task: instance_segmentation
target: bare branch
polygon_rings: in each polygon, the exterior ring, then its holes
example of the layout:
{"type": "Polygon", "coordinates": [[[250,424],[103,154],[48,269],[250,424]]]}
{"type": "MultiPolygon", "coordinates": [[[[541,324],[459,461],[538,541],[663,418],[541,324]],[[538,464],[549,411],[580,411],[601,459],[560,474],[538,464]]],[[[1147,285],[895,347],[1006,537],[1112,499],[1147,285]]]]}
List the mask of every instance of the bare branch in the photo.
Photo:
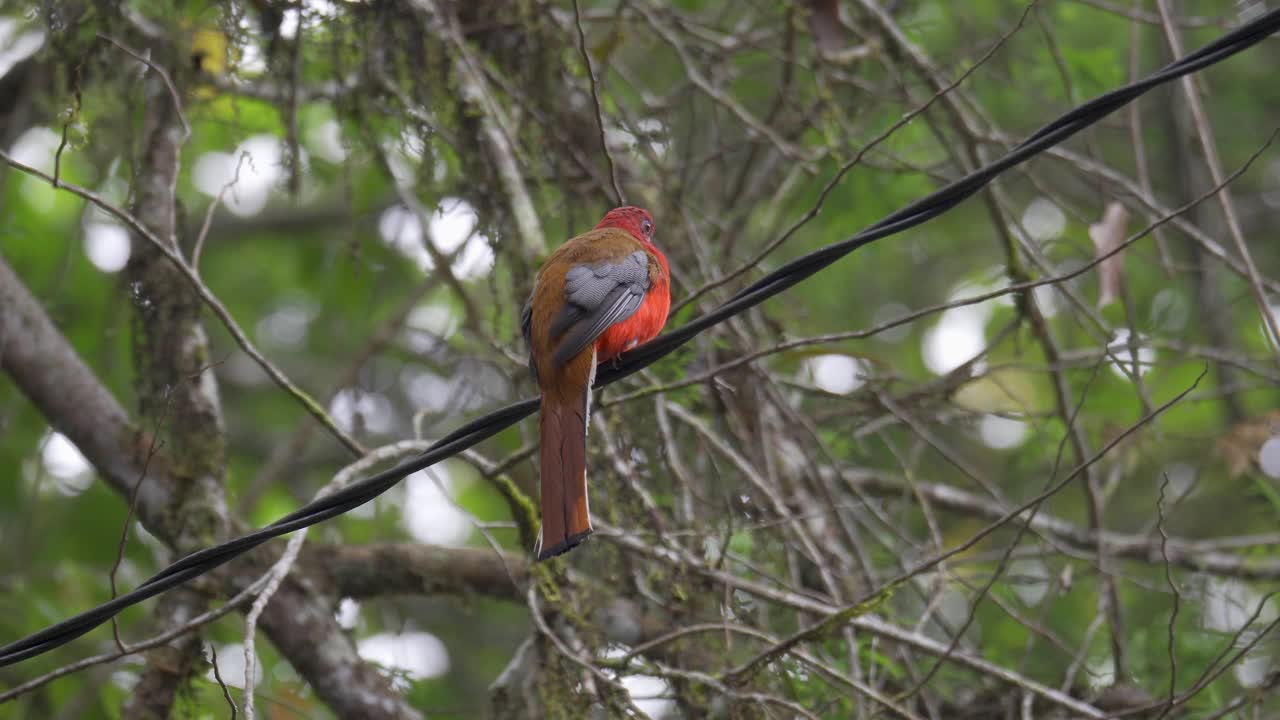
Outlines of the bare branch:
{"type": "Polygon", "coordinates": [[[588,78],[602,153],[607,163],[617,205],[625,205],[626,201],[619,179],[618,172],[607,143],[602,110],[597,87],[597,81],[588,50],[582,24],[582,20],[579,0],[573,0],[574,20],[578,41],[578,47],[588,78]]]}
{"type": "MultiPolygon", "coordinates": [[[[175,247],[165,243],[130,213],[108,202],[95,192],[70,183],[60,182],[57,187],[80,197],[120,220],[134,232],[160,251],[179,271],[192,286],[202,300],[217,316],[239,346],[252,359],[283,389],[292,396],[336,438],[357,457],[366,452],[359,442],[340,429],[317,402],[295,385],[254,346],[223,304],[199,279],[195,271],[178,253],[175,247]]],[[[40,170],[20,162],[0,149],[0,159],[15,169],[53,183],[53,178],[40,170]]]]}

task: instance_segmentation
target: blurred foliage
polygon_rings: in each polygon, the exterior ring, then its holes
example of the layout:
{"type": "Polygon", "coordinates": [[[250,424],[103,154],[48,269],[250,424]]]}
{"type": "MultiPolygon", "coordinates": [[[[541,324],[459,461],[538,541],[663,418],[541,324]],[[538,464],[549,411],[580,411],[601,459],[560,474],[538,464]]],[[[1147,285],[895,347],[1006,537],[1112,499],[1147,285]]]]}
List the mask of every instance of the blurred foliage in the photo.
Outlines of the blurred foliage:
{"type": "MultiPolygon", "coordinates": [[[[266,355],[368,447],[418,435],[429,440],[497,405],[533,394],[515,325],[540,257],[525,251],[481,108],[459,84],[460,49],[409,2],[159,2],[5,3],[0,39],[5,74],[39,73],[35,87],[5,87],[28,115],[4,114],[3,147],[21,161],[81,185],[127,208],[147,98],[144,67],[96,36],[101,32],[139,47],[158,28],[157,56],[188,58],[172,70],[191,126],[179,181],[184,247],[190,252],[211,210],[199,274],[266,355]]],[[[975,470],[1011,507],[1077,467],[1065,418],[1093,452],[1203,377],[1189,397],[1094,464],[1107,530],[1158,538],[1156,503],[1167,477],[1163,530],[1190,539],[1269,533],[1280,514],[1280,493],[1259,464],[1260,447],[1278,431],[1263,418],[1280,400],[1275,361],[1248,278],[1212,261],[1184,229],[1170,225],[1125,251],[1121,300],[1099,310],[1095,271],[1031,293],[1044,320],[1038,327],[1018,295],[931,313],[869,337],[802,346],[664,396],[704,418],[773,483],[806,485],[820,463],[984,493],[966,474],[975,470]],[[954,373],[969,341],[985,355],[954,373]],[[927,441],[884,398],[929,431],[927,441]],[[1055,374],[1070,404],[1059,408],[1055,374]]],[[[826,196],[817,215],[744,277],[851,234],[997,153],[1062,111],[1169,61],[1164,35],[1150,3],[1047,2],[913,0],[883,3],[938,74],[931,79],[889,39],[862,2],[841,2],[841,38],[866,54],[840,63],[815,51],[803,3],[680,3],[581,3],[611,151],[629,201],[654,209],[681,299],[748,262],[818,204],[828,182],[861,151],[867,154],[826,196]],[[1006,33],[1004,44],[965,81],[956,107],[943,101],[867,147],[980,59],[1006,33]],[[774,129],[798,150],[790,157],[743,123],[738,109],[774,129]]],[[[1000,181],[996,195],[969,201],[936,221],[868,247],[726,329],[706,336],[601,399],[684,380],[780,341],[871,328],[917,310],[1004,286],[1019,271],[1043,280],[1093,259],[1088,229],[1113,199],[1132,206],[1131,235],[1156,217],[1132,192],[1145,171],[1162,206],[1175,209],[1211,188],[1181,86],[1167,85],[1140,102],[1146,169],[1136,163],[1129,117],[1122,112],[1000,181]]],[[[450,10],[508,123],[504,128],[550,247],[590,226],[613,202],[569,2],[483,0],[450,10]]],[[[0,639],[16,638],[106,599],[126,505],[84,468],[10,382],[0,385],[0,639]]],[[[604,420],[640,468],[624,483],[593,432],[593,510],[600,519],[652,539],[650,516],[628,483],[643,484],[683,546],[736,574],[836,602],[773,508],[690,427],[677,423],[677,448],[664,448],[651,397],[608,408],[604,420]],[[696,476],[696,519],[683,515],[689,492],[671,470],[674,451],[696,476]]],[[[127,249],[117,221],[36,178],[11,170],[0,174],[0,252],[124,407],[136,408],[129,340],[137,296],[118,273],[127,249]]],[[[1043,683],[1092,699],[1112,682],[1109,630],[1094,623],[1100,609],[1097,557],[1028,536],[975,615],[959,647],[1043,683]]],[[[350,457],[205,314],[230,446],[226,496],[249,525],[265,524],[305,503],[350,457]]],[[[1172,598],[1159,557],[1115,560],[1129,682],[1166,697],[1172,651],[1184,691],[1234,637],[1217,617],[1245,619],[1274,583],[1175,570],[1181,603],[1169,649],[1172,598]]],[[[531,629],[527,608],[493,599],[409,597],[363,601],[349,631],[358,642],[381,633],[427,632],[442,640],[450,662],[436,677],[404,676],[409,699],[429,717],[479,717],[492,683],[531,629]]],[[[360,511],[314,528],[309,542],[425,541],[525,551],[500,488],[460,459],[441,469],[450,499],[418,477],[360,511]]],[[[908,490],[875,501],[888,529],[844,486],[838,499],[787,490],[796,516],[825,508],[874,538],[838,577],[847,602],[870,591],[864,562],[879,582],[984,528],[990,517],[921,505],[908,490]]],[[[566,560],[595,582],[689,622],[708,617],[754,625],[784,638],[808,620],[597,537],[566,560]]],[[[1237,170],[1269,137],[1280,107],[1280,46],[1273,40],[1198,76],[1227,173],[1237,170]]],[[[948,643],[1015,534],[1006,527],[894,595],[883,617],[948,643]]],[[[0,710],[0,717],[47,717],[73,706],[81,717],[116,717],[142,661],[132,658],[56,681],[0,710]]],[[[1230,188],[1261,277],[1280,278],[1274,219],[1280,204],[1280,159],[1270,148],[1230,188]]],[[[869,673],[888,695],[911,687],[934,661],[859,633],[855,650],[837,633],[808,647],[845,673],[869,673]]],[[[757,685],[827,718],[854,717],[874,706],[790,657],[772,663],[757,685]]],[[[1003,716],[1019,707],[1021,695],[945,663],[930,685],[934,716],[1003,716]]],[[[314,694],[263,639],[259,703],[268,718],[327,716],[314,694]]],[[[1244,18],[1234,1],[1177,2],[1184,44],[1198,48],[1244,18]]],[[[1250,656],[1252,673],[1223,672],[1186,709],[1204,716],[1274,672],[1269,637],[1250,656]]],[[[172,558],[166,548],[135,525],[117,579],[130,588],[172,558]]],[[[0,674],[0,689],[112,645],[104,631],[0,674]]],[[[201,673],[177,711],[193,718],[225,715],[221,689],[201,673]]],[[[559,607],[596,650],[611,644],[588,599],[559,607]]],[[[1073,485],[1046,502],[1041,511],[1088,528],[1086,494],[1073,485]]],[[[1236,257],[1219,205],[1210,199],[1184,217],[1236,257]]],[[[482,444],[484,456],[500,460],[537,442],[531,421],[482,444]]],[[[731,668],[761,649],[746,639],[705,633],[699,640],[731,668]]],[[[233,615],[204,629],[225,663],[238,652],[242,623],[233,615]]],[[[120,616],[125,638],[149,636],[148,604],[120,616]]],[[[697,718],[706,687],[677,685],[680,713],[697,718]]],[[[522,459],[508,469],[518,488],[536,498],[536,467],[522,459]]],[[[675,313],[680,324],[741,283],[741,278],[675,313]]],[[[1264,563],[1280,560],[1271,541],[1231,552],[1264,563]]]]}

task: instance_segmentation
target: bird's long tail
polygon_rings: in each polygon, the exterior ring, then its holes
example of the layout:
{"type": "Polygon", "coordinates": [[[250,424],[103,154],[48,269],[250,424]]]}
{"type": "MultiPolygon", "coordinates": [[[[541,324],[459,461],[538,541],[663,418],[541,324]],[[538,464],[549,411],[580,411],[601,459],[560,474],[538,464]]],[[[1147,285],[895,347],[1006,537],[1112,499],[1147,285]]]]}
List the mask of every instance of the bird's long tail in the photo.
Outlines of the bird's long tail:
{"type": "Polygon", "coordinates": [[[589,382],[566,390],[544,391],[540,417],[540,461],[542,522],[537,554],[538,560],[543,560],[566,552],[585,540],[593,531],[590,523],[586,481],[586,434],[590,397],[589,382]]]}

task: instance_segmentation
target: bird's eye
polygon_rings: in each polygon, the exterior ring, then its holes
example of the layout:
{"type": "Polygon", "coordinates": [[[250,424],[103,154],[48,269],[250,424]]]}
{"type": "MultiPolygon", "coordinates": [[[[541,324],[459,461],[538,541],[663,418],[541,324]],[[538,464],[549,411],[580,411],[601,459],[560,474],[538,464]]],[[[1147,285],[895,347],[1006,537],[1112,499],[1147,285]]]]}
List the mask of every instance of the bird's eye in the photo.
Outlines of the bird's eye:
{"type": "Polygon", "coordinates": [[[642,233],[646,236],[650,236],[653,231],[653,224],[649,219],[644,219],[641,223],[641,227],[642,233]]]}

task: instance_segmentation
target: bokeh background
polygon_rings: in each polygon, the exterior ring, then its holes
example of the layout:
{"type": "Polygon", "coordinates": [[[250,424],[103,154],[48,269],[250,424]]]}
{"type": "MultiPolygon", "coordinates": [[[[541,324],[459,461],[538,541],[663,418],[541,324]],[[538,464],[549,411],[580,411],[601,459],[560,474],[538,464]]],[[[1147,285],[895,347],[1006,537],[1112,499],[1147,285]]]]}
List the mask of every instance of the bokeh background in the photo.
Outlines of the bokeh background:
{"type": "MultiPolygon", "coordinates": [[[[456,458],[411,476],[373,502],[313,529],[257,648],[256,706],[263,717],[1064,717],[1141,706],[1191,717],[1265,717],[1280,710],[1273,698],[1280,463],[1276,324],[1280,322],[1280,155],[1272,144],[1280,115],[1280,41],[1271,39],[1184,82],[1166,84],[925,226],[877,242],[598,396],[589,443],[595,538],[561,560],[529,569],[529,499],[537,500],[536,424],[527,420],[456,458]],[[1053,487],[1029,524],[1004,514],[1053,487]],[[355,712],[357,690],[389,699],[378,711],[355,712]],[[281,649],[282,636],[335,653],[281,649]],[[776,643],[810,628],[791,649],[776,643]]],[[[75,420],[28,398],[35,367],[5,366],[0,401],[0,643],[16,639],[132,587],[180,554],[272,521],[305,503],[357,456],[339,433],[392,463],[485,411],[534,394],[516,324],[539,262],[620,200],[650,208],[675,275],[672,325],[708,311],[762,272],[854,232],[990,160],[1071,106],[1144,75],[1267,11],[1274,4],[1220,0],[826,0],[740,3],[565,0],[133,2],[3,3],[0,33],[0,256],[129,418],[121,456],[164,458],[133,482],[172,484],[176,515],[130,511],[127,477],[111,477],[64,429],[75,420]],[[269,364],[317,402],[317,414],[281,387],[176,273],[125,221],[15,164],[79,185],[152,228],[169,227],[185,260],[269,364]],[[189,319],[176,346],[160,342],[170,312],[189,319]],[[218,518],[195,532],[186,512],[218,518]]],[[[245,703],[244,614],[229,613],[160,654],[132,654],[5,698],[0,717],[226,717],[231,709],[209,660],[212,647],[230,700],[245,703]]],[[[58,651],[0,671],[0,691],[117,645],[102,628],[58,651]]],[[[218,607],[266,564],[236,564],[184,596],[190,614],[218,607]]],[[[151,638],[183,615],[153,600],[120,615],[124,642],[151,638]]]]}

